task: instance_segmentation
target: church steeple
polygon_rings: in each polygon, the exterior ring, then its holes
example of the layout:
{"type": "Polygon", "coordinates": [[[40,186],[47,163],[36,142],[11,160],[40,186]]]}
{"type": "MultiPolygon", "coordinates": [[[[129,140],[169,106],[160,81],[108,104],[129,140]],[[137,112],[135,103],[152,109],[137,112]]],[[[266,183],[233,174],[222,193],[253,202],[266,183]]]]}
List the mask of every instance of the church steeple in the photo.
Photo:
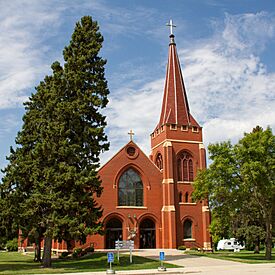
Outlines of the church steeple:
{"type": "Polygon", "coordinates": [[[172,28],[175,27],[170,19],[170,24],[166,24],[171,27],[170,34],[170,39],[168,60],[164,93],[161,112],[159,123],[157,127],[158,128],[165,124],[169,124],[184,125],[189,126],[192,124],[199,126],[195,120],[192,117],[190,113],[188,101],[182,74],[179,60],[177,52],[176,45],[172,28]]]}

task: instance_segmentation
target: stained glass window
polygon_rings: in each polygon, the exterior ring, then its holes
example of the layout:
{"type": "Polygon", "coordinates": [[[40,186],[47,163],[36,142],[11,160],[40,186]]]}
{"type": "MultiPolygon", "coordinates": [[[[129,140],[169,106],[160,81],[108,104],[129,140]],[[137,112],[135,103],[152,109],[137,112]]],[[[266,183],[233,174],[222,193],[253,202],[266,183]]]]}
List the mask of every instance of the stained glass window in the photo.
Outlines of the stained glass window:
{"type": "Polygon", "coordinates": [[[131,168],[124,172],[120,178],[118,191],[119,203],[120,206],[143,206],[143,184],[141,179],[137,172],[131,168]]]}
{"type": "Polygon", "coordinates": [[[178,157],[177,163],[178,181],[192,181],[194,180],[193,163],[192,157],[188,152],[184,151],[180,153],[178,157]]]}

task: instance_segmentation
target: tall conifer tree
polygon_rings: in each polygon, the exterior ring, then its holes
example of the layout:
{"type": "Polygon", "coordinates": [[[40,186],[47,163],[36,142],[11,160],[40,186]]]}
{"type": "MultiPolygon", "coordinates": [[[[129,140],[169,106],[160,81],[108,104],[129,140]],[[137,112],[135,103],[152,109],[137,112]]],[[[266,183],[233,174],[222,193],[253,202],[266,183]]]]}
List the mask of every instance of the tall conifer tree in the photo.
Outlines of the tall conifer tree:
{"type": "Polygon", "coordinates": [[[100,196],[102,190],[101,183],[96,171],[99,167],[99,154],[103,151],[107,150],[109,146],[105,132],[106,120],[100,111],[107,105],[109,92],[104,72],[106,61],[98,55],[103,43],[103,38],[99,31],[98,23],[88,16],[84,16],[76,25],[70,44],[64,49],[63,54],[65,62],[63,68],[57,61],[52,64],[52,76],[46,76],[36,89],[36,93],[32,95],[25,105],[26,112],[23,118],[23,127],[16,139],[18,147],[8,158],[10,162],[5,171],[2,189],[3,196],[7,198],[12,194],[17,198],[16,208],[18,209],[18,216],[16,220],[25,236],[31,233],[39,239],[44,237],[44,251],[43,264],[45,268],[51,266],[51,247],[52,239],[63,240],[73,239],[85,241],[86,235],[96,233],[101,230],[101,225],[98,221],[102,214],[102,208],[96,204],[94,196],[100,196]]]}

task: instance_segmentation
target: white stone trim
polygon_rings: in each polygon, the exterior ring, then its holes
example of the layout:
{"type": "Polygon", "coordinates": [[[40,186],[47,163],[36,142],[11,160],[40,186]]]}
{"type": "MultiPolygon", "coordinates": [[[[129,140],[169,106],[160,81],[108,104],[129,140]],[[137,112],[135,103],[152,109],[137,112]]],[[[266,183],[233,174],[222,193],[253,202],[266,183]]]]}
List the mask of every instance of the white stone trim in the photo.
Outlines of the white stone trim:
{"type": "Polygon", "coordinates": [[[180,205],[197,205],[197,203],[185,202],[179,202],[180,205]]]}
{"type": "Polygon", "coordinates": [[[147,207],[145,206],[116,206],[117,209],[147,209],[147,207]]]}
{"type": "MultiPolygon", "coordinates": [[[[163,145],[163,147],[172,147],[172,145],[171,141],[167,140],[166,139],[163,145]]],[[[160,142],[160,144],[161,144],[161,143],[160,142]]],[[[153,149],[153,148],[152,147],[152,149],[153,149]]]]}
{"type": "Polygon", "coordinates": [[[173,205],[169,205],[167,206],[163,206],[161,211],[164,212],[175,212],[175,206],[173,205]]]}
{"type": "Polygon", "coordinates": [[[173,184],[174,182],[173,178],[166,178],[168,179],[163,179],[162,183],[165,184],[173,184]]]}
{"type": "Polygon", "coordinates": [[[193,238],[186,238],[188,239],[183,239],[183,241],[187,241],[194,242],[197,240],[193,238]]]}
{"type": "Polygon", "coordinates": [[[172,143],[171,142],[189,143],[198,144],[204,144],[200,141],[198,141],[184,140],[168,139],[166,139],[164,140],[158,144],[151,148],[151,150],[153,150],[159,146],[164,143],[163,147],[172,146],[172,143]],[[164,145],[168,142],[169,145],[164,145]]]}
{"type": "Polygon", "coordinates": [[[203,143],[199,144],[199,149],[205,149],[205,147],[203,143]]]}

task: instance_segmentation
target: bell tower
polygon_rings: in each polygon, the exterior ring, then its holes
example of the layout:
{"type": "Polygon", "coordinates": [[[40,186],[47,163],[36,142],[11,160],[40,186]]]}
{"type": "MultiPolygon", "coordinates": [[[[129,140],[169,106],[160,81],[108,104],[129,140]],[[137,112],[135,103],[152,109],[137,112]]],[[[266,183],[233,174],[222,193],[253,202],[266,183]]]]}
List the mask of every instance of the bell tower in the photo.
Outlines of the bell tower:
{"type": "Polygon", "coordinates": [[[161,112],[159,121],[151,136],[151,159],[159,168],[162,172],[163,179],[162,182],[163,203],[161,211],[162,223],[161,231],[163,248],[176,248],[181,245],[188,247],[211,248],[210,237],[208,230],[210,218],[208,205],[207,201],[197,202],[193,202],[191,197],[193,190],[193,182],[198,170],[206,168],[206,157],[202,134],[202,128],[190,113],[188,100],[176,47],[175,38],[173,31],[174,23],[170,20],[170,37],[167,69],[161,112]]]}

